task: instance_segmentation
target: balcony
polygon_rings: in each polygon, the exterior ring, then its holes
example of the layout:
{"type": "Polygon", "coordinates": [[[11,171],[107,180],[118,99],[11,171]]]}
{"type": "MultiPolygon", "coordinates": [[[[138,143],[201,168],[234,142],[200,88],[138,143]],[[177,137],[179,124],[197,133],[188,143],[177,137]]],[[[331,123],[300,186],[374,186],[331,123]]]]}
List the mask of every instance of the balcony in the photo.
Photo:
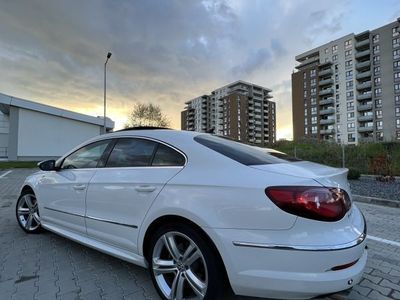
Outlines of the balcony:
{"type": "Polygon", "coordinates": [[[322,129],[324,130],[320,130],[320,134],[323,134],[321,135],[326,134],[332,134],[336,131],[333,129],[322,129]]]}
{"type": "Polygon", "coordinates": [[[315,56],[304,60],[300,62],[301,63],[294,68],[299,69],[310,64],[317,62],[319,62],[319,56],[315,56]]]}
{"type": "Polygon", "coordinates": [[[369,132],[374,130],[374,127],[372,126],[361,126],[359,127],[358,128],[358,132],[369,132]]]}
{"type": "Polygon", "coordinates": [[[328,68],[330,69],[324,69],[318,72],[319,77],[327,76],[328,75],[332,75],[333,73],[333,72],[332,68],[328,68]]]}
{"type": "Polygon", "coordinates": [[[327,98],[329,99],[324,99],[319,101],[319,105],[323,105],[332,104],[334,103],[334,99],[332,98],[327,98]]]}
{"type": "Polygon", "coordinates": [[[363,111],[372,110],[372,104],[362,104],[364,105],[359,105],[357,108],[357,109],[359,112],[363,111]]]}
{"type": "Polygon", "coordinates": [[[321,90],[320,89],[319,96],[332,95],[333,95],[334,92],[333,89],[330,88],[321,90]]]}
{"type": "Polygon", "coordinates": [[[372,121],[373,119],[373,115],[362,115],[364,116],[359,116],[358,119],[359,123],[360,122],[372,121]]]}
{"type": "Polygon", "coordinates": [[[328,125],[333,124],[335,123],[335,119],[321,119],[320,122],[321,125],[328,125]]]}
{"type": "Polygon", "coordinates": [[[333,79],[327,79],[319,81],[319,86],[333,85],[334,81],[333,83],[333,79]]]}
{"type": "Polygon", "coordinates": [[[370,60],[366,60],[366,61],[356,63],[356,69],[358,70],[362,70],[368,68],[370,68],[370,60]]]}
{"type": "Polygon", "coordinates": [[[323,109],[319,111],[320,116],[321,115],[325,115],[334,114],[335,112],[335,108],[331,107],[325,109],[323,109]]]}
{"type": "Polygon", "coordinates": [[[367,56],[369,57],[370,55],[370,50],[368,49],[360,52],[358,52],[355,54],[355,58],[358,59],[363,58],[367,56]]]}
{"type": "Polygon", "coordinates": [[[367,81],[356,85],[357,90],[359,90],[370,89],[372,85],[371,86],[371,81],[367,81]]]}
{"type": "Polygon", "coordinates": [[[359,73],[356,75],[356,78],[357,80],[366,78],[370,78],[371,77],[371,73],[370,71],[367,71],[359,73]]]}
{"type": "Polygon", "coordinates": [[[372,98],[372,93],[367,93],[363,94],[357,95],[357,100],[360,101],[367,100],[372,98]]]}
{"type": "Polygon", "coordinates": [[[358,42],[356,42],[355,47],[357,49],[363,48],[367,46],[369,46],[370,42],[369,39],[366,39],[358,42]]]}

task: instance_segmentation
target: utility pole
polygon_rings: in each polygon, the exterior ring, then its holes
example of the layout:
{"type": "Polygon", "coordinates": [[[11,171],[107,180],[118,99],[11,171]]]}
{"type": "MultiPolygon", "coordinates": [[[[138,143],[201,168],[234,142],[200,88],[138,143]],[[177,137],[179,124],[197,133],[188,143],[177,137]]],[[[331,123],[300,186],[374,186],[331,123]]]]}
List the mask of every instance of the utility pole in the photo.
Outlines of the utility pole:
{"type": "Polygon", "coordinates": [[[108,52],[106,60],[104,66],[104,112],[103,129],[103,133],[104,135],[107,131],[106,126],[106,71],[107,63],[110,58],[112,54],[111,52],[108,52]]]}

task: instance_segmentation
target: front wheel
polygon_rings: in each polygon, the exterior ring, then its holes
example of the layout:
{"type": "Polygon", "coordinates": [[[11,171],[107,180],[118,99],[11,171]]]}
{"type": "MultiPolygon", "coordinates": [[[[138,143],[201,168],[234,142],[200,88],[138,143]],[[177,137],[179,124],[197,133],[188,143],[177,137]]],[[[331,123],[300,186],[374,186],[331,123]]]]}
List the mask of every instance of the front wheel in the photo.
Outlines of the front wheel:
{"type": "Polygon", "coordinates": [[[150,249],[148,257],[150,271],[153,282],[158,292],[163,299],[173,300],[190,299],[219,299],[223,293],[224,287],[224,273],[220,262],[215,252],[201,235],[197,231],[186,225],[182,224],[175,224],[161,227],[156,231],[151,240],[150,249]]]}
{"type": "Polygon", "coordinates": [[[37,233],[41,231],[41,227],[40,218],[37,199],[33,192],[22,192],[17,202],[16,209],[16,215],[18,223],[23,230],[28,233],[37,233]]]}

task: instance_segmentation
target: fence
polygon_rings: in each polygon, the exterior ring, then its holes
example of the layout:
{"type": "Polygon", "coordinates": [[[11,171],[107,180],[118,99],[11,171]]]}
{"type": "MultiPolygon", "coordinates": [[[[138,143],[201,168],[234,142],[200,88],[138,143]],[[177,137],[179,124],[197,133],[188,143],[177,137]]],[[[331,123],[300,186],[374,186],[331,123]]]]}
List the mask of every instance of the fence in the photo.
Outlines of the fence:
{"type": "Polygon", "coordinates": [[[282,141],[278,141],[274,147],[275,149],[304,160],[307,160],[336,167],[344,167],[356,170],[364,174],[395,175],[400,176],[400,142],[376,143],[362,143],[358,145],[341,145],[333,143],[313,141],[298,142],[282,141]]]}

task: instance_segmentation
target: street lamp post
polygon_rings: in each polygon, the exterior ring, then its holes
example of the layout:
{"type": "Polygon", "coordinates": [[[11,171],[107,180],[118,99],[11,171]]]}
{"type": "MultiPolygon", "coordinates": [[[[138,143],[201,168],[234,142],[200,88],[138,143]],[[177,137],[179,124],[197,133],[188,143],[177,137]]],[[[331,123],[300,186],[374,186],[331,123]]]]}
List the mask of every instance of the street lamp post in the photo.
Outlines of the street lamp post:
{"type": "Polygon", "coordinates": [[[110,58],[112,54],[113,53],[109,52],[108,51],[107,56],[104,66],[104,114],[103,133],[105,134],[107,132],[106,129],[106,69],[107,63],[110,58]]]}

